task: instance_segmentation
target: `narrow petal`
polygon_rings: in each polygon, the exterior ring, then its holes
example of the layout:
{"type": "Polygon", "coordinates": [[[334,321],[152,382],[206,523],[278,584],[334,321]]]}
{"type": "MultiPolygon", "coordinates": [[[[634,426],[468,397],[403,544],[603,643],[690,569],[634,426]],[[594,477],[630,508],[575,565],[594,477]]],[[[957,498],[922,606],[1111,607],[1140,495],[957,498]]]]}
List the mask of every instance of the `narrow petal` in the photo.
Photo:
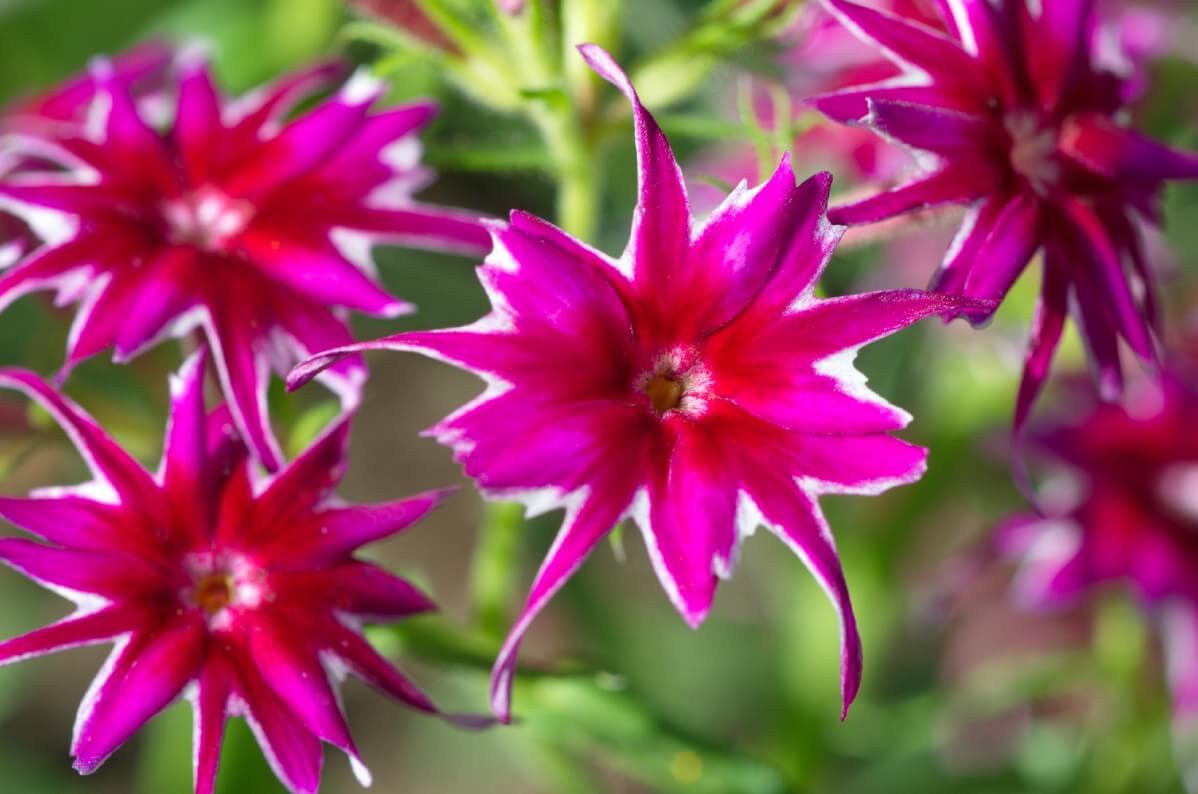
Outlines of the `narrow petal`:
{"type": "Polygon", "coordinates": [[[939,77],[946,75],[956,81],[967,83],[977,70],[976,63],[958,43],[934,30],[886,12],[842,0],[824,0],[823,5],[849,29],[865,40],[874,42],[898,63],[934,73],[939,77]]]}
{"type": "Polygon", "coordinates": [[[835,224],[852,225],[878,222],[905,213],[947,204],[961,204],[968,203],[986,194],[991,188],[991,170],[983,161],[957,160],[928,176],[857,202],[832,208],[828,218],[835,224]]]}
{"type": "Polygon", "coordinates": [[[929,106],[942,106],[954,104],[950,92],[935,85],[914,84],[909,76],[905,75],[899,78],[887,80],[883,82],[847,88],[821,94],[807,100],[810,105],[831,119],[843,123],[852,123],[864,121],[869,116],[869,101],[899,102],[929,106]]]}
{"type": "Polygon", "coordinates": [[[288,789],[296,794],[316,794],[319,786],[323,755],[319,739],[306,729],[295,713],[279,699],[263,679],[263,673],[247,658],[240,658],[238,663],[239,693],[246,703],[248,712],[245,716],[272,770],[288,789]]]}
{"type": "Polygon", "coordinates": [[[333,84],[345,74],[345,65],[338,61],[325,61],[285,76],[274,83],[256,91],[234,106],[235,116],[239,116],[228,132],[229,150],[234,151],[243,151],[272,131],[271,127],[280,119],[287,115],[302,98],[333,84]]]}
{"type": "Polygon", "coordinates": [[[0,543],[0,562],[43,584],[79,593],[94,594],[113,599],[149,596],[165,587],[164,577],[157,568],[139,558],[96,550],[90,551],[55,548],[19,538],[1,538],[0,543]]]}
{"type": "Polygon", "coordinates": [[[506,638],[493,667],[490,691],[492,708],[501,722],[511,722],[511,693],[520,643],[536,616],[579,567],[595,546],[617,523],[631,497],[631,490],[609,492],[596,489],[587,500],[568,513],[557,536],[534,581],[525,605],[506,638]]]}
{"type": "Polygon", "coordinates": [[[377,236],[380,243],[458,252],[467,255],[485,255],[491,248],[491,238],[482,218],[477,213],[413,202],[410,206],[399,208],[366,208],[352,210],[344,220],[353,228],[361,229],[377,236]]]}
{"type": "Polygon", "coordinates": [[[1016,432],[1022,429],[1030,416],[1033,404],[1043,387],[1053,358],[1061,338],[1068,310],[1068,281],[1055,252],[1050,248],[1046,251],[1042,289],[1029,337],[1029,345],[1017,398],[1014,422],[1016,432]]]}
{"type": "Polygon", "coordinates": [[[382,93],[382,83],[365,72],[358,72],[335,97],[310,111],[258,146],[251,157],[244,157],[238,170],[223,186],[228,195],[254,201],[261,201],[290,181],[317,167],[358,130],[365,120],[370,107],[382,93]]]}
{"type": "Polygon", "coordinates": [[[318,659],[314,649],[306,647],[306,639],[291,636],[287,629],[256,615],[253,628],[248,634],[250,655],[255,665],[266,673],[264,677],[268,686],[313,735],[334,745],[356,759],[358,755],[336,697],[329,682],[328,674],[318,659]]]}
{"type": "Polygon", "coordinates": [[[793,441],[799,474],[819,493],[845,493],[875,495],[897,486],[912,483],[921,478],[926,470],[927,450],[886,434],[868,435],[803,435],[793,441]]]}
{"type": "Polygon", "coordinates": [[[295,528],[284,536],[269,539],[267,544],[255,550],[256,558],[273,567],[294,568],[320,568],[345,559],[360,547],[385,539],[415,523],[455,492],[457,488],[446,488],[387,503],[333,508],[319,512],[304,526],[295,528]]]}
{"type": "Polygon", "coordinates": [[[1104,294],[1103,306],[1110,314],[1120,332],[1135,352],[1145,360],[1156,361],[1156,347],[1143,310],[1131,290],[1128,275],[1120,256],[1102,221],[1091,207],[1079,201],[1070,201],[1065,204],[1066,216],[1076,225],[1072,235],[1077,250],[1083,257],[1079,265],[1104,294]]]}
{"type": "Polygon", "coordinates": [[[75,404],[51,388],[34,373],[25,370],[0,368],[0,387],[20,391],[43,407],[65,431],[95,475],[111,484],[117,492],[137,506],[145,507],[152,516],[158,512],[158,487],[147,471],[112,440],[91,417],[75,404]]]}
{"type": "Polygon", "coordinates": [[[429,697],[400,672],[359,634],[334,621],[327,629],[333,634],[328,649],[336,654],[347,666],[353,674],[380,691],[418,710],[436,714],[438,710],[429,697]]]}
{"type": "Polygon", "coordinates": [[[125,658],[118,660],[86,717],[80,724],[80,730],[72,748],[75,768],[83,774],[94,772],[108,757],[147,721],[180,696],[185,685],[195,678],[202,662],[206,639],[202,623],[195,615],[186,615],[165,626],[153,636],[126,646],[125,658]]]}
{"type": "Polygon", "coordinates": [[[189,184],[201,185],[207,182],[219,156],[218,143],[223,127],[221,116],[221,100],[213,83],[206,63],[200,59],[195,59],[182,67],[178,87],[178,106],[174,128],[177,152],[189,184]]]}
{"type": "Polygon", "coordinates": [[[637,282],[646,295],[670,289],[669,275],[681,261],[690,238],[690,217],[683,176],[667,139],[652,116],[641,103],[632,84],[619,66],[606,51],[592,43],[579,46],[580,53],[594,71],[621,91],[632,105],[638,161],[638,200],[633,222],[632,238],[626,256],[630,259],[637,282]]]}
{"type": "Polygon", "coordinates": [[[989,146],[994,126],[991,119],[954,110],[907,103],[870,99],[866,122],[888,137],[915,148],[949,156],[974,153],[989,146]]]}
{"type": "Polygon", "coordinates": [[[351,559],[319,571],[278,571],[272,574],[272,581],[280,593],[285,592],[287,602],[310,603],[314,610],[333,610],[369,621],[388,622],[436,610],[436,604],[423,592],[407,581],[373,564],[351,559]]]}
{"type": "Polygon", "coordinates": [[[854,349],[886,336],[930,316],[961,312],[974,313],[990,310],[994,302],[969,299],[915,290],[895,290],[854,295],[820,301],[811,306],[786,317],[775,329],[777,343],[792,345],[795,352],[816,361],[844,350],[854,349]]]}
{"type": "Polygon", "coordinates": [[[220,278],[213,280],[212,295],[206,302],[210,319],[208,339],[222,388],[234,420],[258,458],[268,470],[276,470],[282,465],[283,456],[271,427],[266,402],[266,395],[270,374],[266,333],[261,324],[247,322],[248,317],[261,316],[261,306],[250,300],[248,290],[253,288],[234,275],[232,267],[225,267],[225,275],[231,283],[223,284],[220,278]]]}
{"type": "Polygon", "coordinates": [[[194,706],[194,760],[195,794],[214,794],[219,764],[222,740],[229,713],[230,700],[233,690],[232,674],[223,656],[217,653],[210,653],[202,671],[199,676],[194,706]]]}
{"type": "Polygon", "coordinates": [[[133,535],[136,528],[119,506],[109,505],[79,496],[64,496],[24,498],[16,497],[0,497],[0,517],[54,545],[88,549],[120,548],[124,535],[133,535]]]}
{"type": "Polygon", "coordinates": [[[831,531],[816,502],[778,474],[759,467],[746,483],[750,495],[760,511],[767,525],[805,564],[832,602],[841,624],[842,642],[841,661],[842,719],[844,718],[860,687],[863,657],[861,643],[846,582],[831,531]]]}
{"type": "Polygon", "coordinates": [[[1095,115],[1074,115],[1063,124],[1059,145],[1062,151],[1089,169],[1112,180],[1154,183],[1166,180],[1198,178],[1198,155],[1173,149],[1157,142],[1131,129],[1117,126],[1107,118],[1095,115]]]}
{"type": "Polygon", "coordinates": [[[942,264],[929,284],[928,291],[962,295],[970,275],[978,260],[978,254],[990,237],[999,214],[1010,202],[1006,197],[997,195],[988,197],[969,209],[955,238],[948,251],[942,264]]]}
{"type": "Polygon", "coordinates": [[[0,642],[0,664],[8,664],[67,649],[110,641],[142,624],[145,618],[141,613],[123,606],[109,606],[96,611],[70,617],[20,636],[0,642]]]}
{"type": "Polygon", "coordinates": [[[735,544],[737,487],[726,465],[726,455],[714,433],[702,425],[684,428],[679,433],[673,452],[653,480],[649,493],[649,526],[642,528],[655,570],[671,601],[692,628],[698,628],[710,609],[717,583],[716,560],[718,554],[728,571],[735,544]]]}
{"type": "Polygon", "coordinates": [[[122,362],[130,360],[155,341],[169,328],[171,323],[192,308],[196,304],[198,282],[202,265],[197,252],[192,246],[171,246],[158,253],[151,262],[145,263],[132,278],[134,289],[120,316],[114,322],[119,328],[115,336],[116,353],[113,359],[122,362]]]}
{"type": "MultiPolygon", "coordinates": [[[[965,283],[964,292],[971,297],[999,302],[1003,299],[1042,243],[1042,231],[1044,220],[1038,200],[1021,194],[1013,199],[996,217],[989,236],[977,252],[965,283]]],[[[976,315],[972,318],[976,323],[988,319],[987,315],[976,315]]]]}
{"type": "Polygon", "coordinates": [[[277,474],[255,502],[252,525],[257,533],[278,531],[293,516],[302,515],[324,500],[333,490],[344,474],[347,465],[346,458],[349,430],[349,417],[341,417],[331,425],[298,457],[277,474]]]}
{"type": "Polygon", "coordinates": [[[177,375],[170,380],[171,402],[161,466],[163,486],[175,508],[175,516],[192,540],[198,544],[206,540],[215,515],[214,506],[208,503],[207,497],[210,492],[205,480],[210,474],[208,467],[207,416],[204,398],[204,379],[207,361],[207,352],[201,349],[187,359],[177,375]]]}

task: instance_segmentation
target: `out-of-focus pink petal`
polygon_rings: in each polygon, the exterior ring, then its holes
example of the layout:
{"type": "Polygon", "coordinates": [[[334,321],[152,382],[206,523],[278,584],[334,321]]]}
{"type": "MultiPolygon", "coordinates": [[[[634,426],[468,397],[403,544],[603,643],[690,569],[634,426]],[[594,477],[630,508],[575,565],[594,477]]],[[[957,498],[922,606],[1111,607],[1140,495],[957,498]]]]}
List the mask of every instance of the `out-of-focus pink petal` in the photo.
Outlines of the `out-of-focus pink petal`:
{"type": "Polygon", "coordinates": [[[144,619],[144,615],[138,611],[119,606],[109,606],[96,611],[70,617],[31,632],[0,642],[0,664],[7,664],[71,648],[110,641],[140,625],[144,619]]]}
{"type": "Polygon", "coordinates": [[[268,762],[278,778],[295,794],[316,794],[319,785],[323,754],[319,739],[305,728],[298,716],[273,692],[263,679],[262,674],[247,657],[239,657],[239,694],[246,703],[248,711],[245,716],[268,762]]]}
{"type": "Polygon", "coordinates": [[[991,187],[991,173],[982,161],[965,165],[957,163],[948,165],[928,176],[866,199],[830,209],[829,218],[833,223],[849,225],[878,222],[908,212],[949,204],[961,204],[970,202],[985,194],[991,187]]]}
{"type": "Polygon", "coordinates": [[[1058,253],[1051,247],[1046,250],[1042,291],[1037,307],[1030,334],[1028,351],[1016,401],[1014,425],[1017,430],[1023,427],[1030,415],[1032,406],[1043,387],[1054,355],[1061,339],[1068,310],[1068,283],[1058,253]]]}
{"type": "Polygon", "coordinates": [[[1060,140],[1062,151],[1096,173],[1113,180],[1154,182],[1177,179],[1198,179],[1198,156],[1165,146],[1131,129],[1117,126],[1105,117],[1094,115],[1078,115],[1070,118],[1063,127],[1060,140]]]}
{"type": "Polygon", "coordinates": [[[233,693],[232,674],[224,654],[210,653],[198,678],[194,707],[194,758],[195,794],[213,794],[215,790],[222,741],[229,712],[230,697],[233,693]]]}

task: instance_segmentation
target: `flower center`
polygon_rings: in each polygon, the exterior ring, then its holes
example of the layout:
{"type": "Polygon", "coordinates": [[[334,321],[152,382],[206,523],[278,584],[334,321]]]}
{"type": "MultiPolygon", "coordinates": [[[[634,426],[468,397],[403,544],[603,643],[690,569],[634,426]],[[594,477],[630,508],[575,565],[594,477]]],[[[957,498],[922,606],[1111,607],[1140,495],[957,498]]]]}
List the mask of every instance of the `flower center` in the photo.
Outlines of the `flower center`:
{"type": "Polygon", "coordinates": [[[233,597],[233,582],[231,577],[223,572],[215,572],[203,576],[196,585],[194,595],[196,604],[207,616],[211,617],[228,606],[233,597]]]}
{"type": "Polygon", "coordinates": [[[700,414],[706,406],[711,384],[711,377],[694,349],[679,347],[660,354],[654,362],[653,367],[639,376],[634,385],[657,416],[661,417],[673,411],[678,411],[691,416],[700,414]]]}
{"type": "Polygon", "coordinates": [[[237,235],[246,227],[254,212],[253,205],[246,201],[233,199],[213,187],[202,187],[178,199],[167,202],[161,209],[167,228],[167,238],[171,243],[193,245],[208,251],[223,251],[229,239],[237,235]]]}
{"type": "Polygon", "coordinates": [[[1025,110],[1016,110],[1007,113],[1004,119],[1004,126],[1010,138],[1009,160],[1013,169],[1024,178],[1035,193],[1043,197],[1060,185],[1064,175],[1064,168],[1058,156],[1058,129],[1053,125],[1047,124],[1039,114],[1025,110]]]}
{"type": "Polygon", "coordinates": [[[669,377],[659,375],[651,380],[645,389],[655,412],[660,415],[676,408],[680,405],[684,393],[683,386],[679,381],[669,377]]]}
{"type": "Polygon", "coordinates": [[[218,630],[227,627],[237,609],[253,609],[269,597],[265,571],[255,566],[246,558],[235,553],[206,551],[190,554],[184,560],[184,567],[191,580],[179,595],[184,603],[201,611],[204,615],[211,629],[218,630]]]}

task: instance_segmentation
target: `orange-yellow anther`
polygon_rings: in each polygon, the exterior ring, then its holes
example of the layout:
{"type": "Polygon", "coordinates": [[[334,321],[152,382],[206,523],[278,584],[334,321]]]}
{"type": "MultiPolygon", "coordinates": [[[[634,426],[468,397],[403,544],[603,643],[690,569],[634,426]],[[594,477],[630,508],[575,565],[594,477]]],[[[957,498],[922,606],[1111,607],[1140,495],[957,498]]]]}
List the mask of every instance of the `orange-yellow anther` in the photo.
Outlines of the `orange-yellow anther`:
{"type": "Polygon", "coordinates": [[[657,376],[646,386],[646,392],[656,413],[660,415],[678,407],[683,395],[683,385],[677,381],[664,376],[657,376]]]}
{"type": "Polygon", "coordinates": [[[212,573],[206,575],[197,583],[195,591],[195,600],[198,607],[210,616],[219,612],[227,606],[232,599],[232,579],[225,573],[212,573]]]}

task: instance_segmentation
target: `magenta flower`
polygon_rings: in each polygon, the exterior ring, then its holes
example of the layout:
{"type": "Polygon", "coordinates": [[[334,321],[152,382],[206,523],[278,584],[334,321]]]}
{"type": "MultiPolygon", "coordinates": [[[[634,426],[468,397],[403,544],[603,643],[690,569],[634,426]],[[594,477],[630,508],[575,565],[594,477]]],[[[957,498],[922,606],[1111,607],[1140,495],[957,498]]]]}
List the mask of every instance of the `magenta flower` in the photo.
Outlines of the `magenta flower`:
{"type": "MultiPolygon", "coordinates": [[[[383,85],[364,74],[355,75],[335,96],[289,124],[280,121],[294,103],[335,76],[336,66],[314,66],[235,103],[219,97],[204,63],[192,57],[179,66],[177,110],[169,133],[159,133],[139,112],[121,75],[104,62],[93,68],[95,117],[83,134],[27,144],[59,160],[68,172],[19,173],[0,185],[5,204],[23,215],[48,242],[0,279],[0,307],[33,290],[57,289],[59,302],[81,302],[69,339],[66,367],[114,345],[116,361],[127,360],[165,336],[181,336],[199,328],[210,344],[234,422],[269,469],[282,461],[264,408],[270,368],[282,371],[308,354],[351,341],[343,309],[392,318],[410,307],[387,293],[372,279],[371,246],[377,243],[420,243],[479,252],[489,241],[474,217],[414,203],[410,194],[427,181],[414,132],[434,114],[431,104],[416,104],[370,113],[383,85]]],[[[326,374],[325,383],[352,405],[365,375],[362,362],[350,360],[326,374]]]]}
{"type": "MultiPolygon", "coordinates": [[[[1002,550],[1021,562],[1013,587],[1017,600],[1026,607],[1047,608],[1066,604],[1102,586],[1125,585],[1159,623],[1169,648],[1169,669],[1178,716],[1198,720],[1198,392],[1174,376],[1165,376],[1163,385],[1143,384],[1129,391],[1125,406],[1103,402],[1092,406],[1078,419],[1041,430],[1033,435],[1037,447],[1063,464],[1069,487],[1051,489],[1044,497],[1046,516],[1018,516],[1001,528],[998,538],[1002,550]]],[[[1069,405],[1086,407],[1085,395],[1078,390],[1069,405]]]]}
{"type": "MultiPolygon", "coordinates": [[[[1035,4],[1021,0],[942,0],[947,33],[845,0],[824,0],[841,21],[904,70],[900,77],[826,94],[813,102],[832,119],[848,123],[864,122],[880,134],[921,153],[927,172],[912,182],[830,213],[834,223],[872,223],[901,214],[947,204],[970,205],[969,213],[931,288],[986,299],[1002,299],[1037,251],[1044,251],[1043,288],[1016,410],[1016,426],[1022,425],[1046,376],[1068,314],[1075,314],[1107,397],[1121,392],[1120,338],[1145,360],[1154,360],[1152,277],[1142,248],[1140,217],[1155,218],[1154,202],[1165,180],[1198,178],[1198,157],[1170,150],[1124,125],[1122,80],[1093,57],[1097,27],[1092,0],[1058,0],[1035,4]]],[[[991,310],[969,313],[974,323],[988,320],[991,310]]]]}
{"type": "Polygon", "coordinates": [[[332,685],[347,671],[415,709],[436,713],[433,703],[364,640],[361,621],[391,621],[434,608],[429,599],[405,581],[352,555],[360,546],[386,538],[417,521],[445,496],[445,490],[378,505],[342,506],[330,494],[344,472],[348,419],[341,419],[304,454],[271,479],[259,479],[223,407],[206,415],[203,399],[203,353],[190,357],[172,386],[172,406],[162,463],[156,475],[146,472],[84,412],[27,370],[0,369],[0,386],[24,392],[51,413],[77,446],[96,479],[83,485],[43,489],[29,498],[0,498],[0,515],[50,544],[15,538],[0,539],[0,561],[77,604],[77,612],[56,623],[0,643],[0,665],[80,645],[115,642],[114,650],[80,706],[71,751],[80,773],[91,773],[152,716],[183,695],[195,709],[195,791],[200,794],[213,792],[225,719],[234,714],[246,717],[275,773],[293,792],[316,792],[322,763],[321,739],[348,753],[360,780],[368,782],[332,685]]]}
{"type": "Polygon", "coordinates": [[[493,669],[492,703],[502,720],[509,717],[511,682],[520,641],[533,619],[603,537],[626,516],[639,524],[660,582],[687,623],[698,627],[709,611],[718,578],[731,575],[740,540],[764,523],[801,557],[829,594],[843,624],[842,691],[846,710],[860,686],[861,650],[845,579],[816,497],[825,493],[876,493],[921,477],[926,451],[890,436],[910,418],[869,391],[851,363],[857,348],[932,314],[978,308],[967,301],[916,291],[883,292],[828,300],[816,299],[813,286],[842,233],[824,217],[831,177],[823,173],[797,186],[787,159],[768,182],[751,191],[740,186],[705,224],[693,230],[682,178],[668,142],[619,67],[601,48],[586,44],[580,49],[592,68],[623,91],[634,107],[640,190],[630,245],[616,262],[545,222],[519,211],[491,228],[495,246],[480,272],[494,310],[475,324],[458,329],[404,334],[335,350],[302,365],[290,376],[293,387],[343,355],[379,348],[421,351],[471,370],[488,381],[485,394],[432,429],[490,498],[523,500],[534,511],[565,507],[567,517],[493,669]]]}

